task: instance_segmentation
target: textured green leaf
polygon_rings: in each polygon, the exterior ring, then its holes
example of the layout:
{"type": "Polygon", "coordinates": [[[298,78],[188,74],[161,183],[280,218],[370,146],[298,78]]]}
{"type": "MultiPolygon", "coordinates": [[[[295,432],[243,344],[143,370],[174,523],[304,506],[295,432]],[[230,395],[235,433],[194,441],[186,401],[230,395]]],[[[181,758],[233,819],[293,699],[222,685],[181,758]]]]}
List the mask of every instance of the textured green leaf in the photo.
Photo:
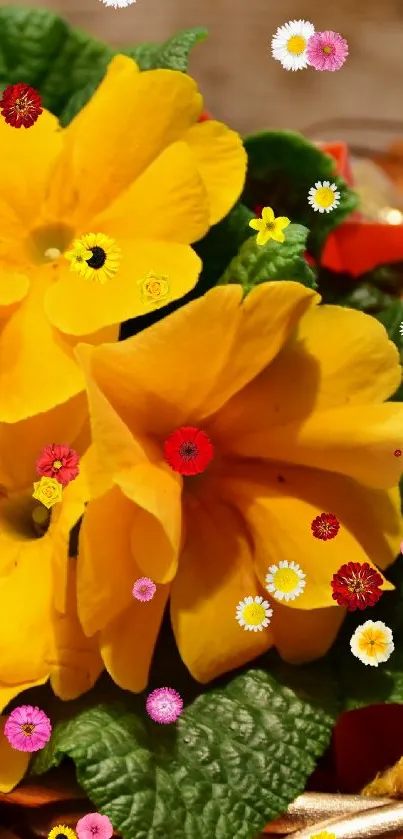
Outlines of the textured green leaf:
{"type": "Polygon", "coordinates": [[[311,698],[312,676],[299,692],[283,686],[271,675],[261,670],[250,670],[234,677],[226,686],[209,690],[188,705],[176,725],[167,727],[154,724],[144,712],[144,698],[132,698],[129,705],[103,705],[81,713],[73,721],[56,724],[50,743],[35,759],[34,772],[41,773],[58,764],[64,756],[70,757],[76,765],[77,779],[97,809],[109,816],[115,828],[126,839],[199,839],[216,836],[222,839],[254,839],[268,821],[284,811],[291,800],[301,793],[317,759],[327,747],[335,717],[333,701],[326,711],[311,698]]]}
{"type": "Polygon", "coordinates": [[[193,246],[203,263],[203,270],[200,281],[204,292],[216,284],[231,261],[236,255],[243,242],[255,235],[253,230],[249,227],[249,221],[255,217],[248,208],[241,204],[237,204],[223,220],[211,228],[205,237],[193,246]]]}
{"type": "Polygon", "coordinates": [[[245,190],[242,199],[245,204],[252,209],[260,205],[272,207],[276,216],[285,216],[309,228],[310,234],[308,243],[310,252],[317,258],[330,231],[344,220],[357,206],[358,199],[341,178],[335,174],[335,161],[299,134],[288,131],[281,132],[267,131],[246,138],[244,142],[248,157],[248,171],[245,190]],[[309,189],[318,181],[329,180],[335,183],[341,195],[339,206],[329,213],[318,214],[308,204],[309,189]]]}
{"type": "Polygon", "coordinates": [[[394,565],[384,574],[396,587],[396,591],[384,593],[376,606],[372,607],[367,613],[355,612],[348,616],[336,643],[328,658],[332,660],[335,676],[339,684],[338,695],[342,697],[345,710],[380,703],[403,703],[403,557],[400,556],[394,565]],[[366,666],[351,653],[350,639],[356,628],[369,619],[374,621],[381,620],[392,629],[395,648],[388,661],[376,667],[366,666]]]}
{"type": "Polygon", "coordinates": [[[144,44],[124,50],[124,54],[128,55],[136,60],[142,70],[157,69],[171,69],[187,73],[190,50],[198,43],[203,41],[207,38],[208,34],[207,30],[201,27],[197,27],[189,29],[183,30],[173,36],[165,43],[161,45],[150,43],[144,44]]]}
{"type": "MultiPolygon", "coordinates": [[[[66,125],[89,100],[105,75],[108,64],[117,51],[84,33],[71,27],[60,17],[44,9],[33,9],[10,6],[0,7],[0,83],[2,87],[22,81],[31,85],[41,93],[44,106],[60,118],[62,125],[66,125]]],[[[207,30],[197,27],[180,32],[163,44],[143,44],[122,50],[124,54],[134,57],[142,70],[161,68],[186,71],[189,53],[193,46],[207,37],[207,30]]]]}
{"type": "Polygon", "coordinates": [[[305,260],[302,255],[306,249],[306,242],[308,231],[305,227],[297,224],[290,224],[285,231],[285,242],[281,244],[271,240],[265,246],[258,246],[255,236],[244,242],[237,255],[231,262],[221,278],[219,284],[237,283],[242,285],[246,294],[259,283],[276,280],[291,280],[296,281],[310,288],[316,288],[314,273],[305,260]]]}

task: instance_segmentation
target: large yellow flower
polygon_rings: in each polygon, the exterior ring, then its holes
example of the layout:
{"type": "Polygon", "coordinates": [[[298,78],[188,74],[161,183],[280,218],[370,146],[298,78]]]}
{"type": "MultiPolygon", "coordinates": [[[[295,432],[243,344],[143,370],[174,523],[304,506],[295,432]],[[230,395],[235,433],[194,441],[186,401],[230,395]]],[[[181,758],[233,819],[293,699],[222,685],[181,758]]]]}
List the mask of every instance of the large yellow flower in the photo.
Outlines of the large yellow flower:
{"type": "Polygon", "coordinates": [[[250,660],[274,644],[286,661],[302,662],[322,655],[332,643],[345,612],[332,599],[331,577],[346,560],[375,563],[384,570],[397,554],[402,529],[397,484],[402,468],[393,451],[402,447],[403,405],[381,403],[397,389],[401,376],[397,351],[379,322],[355,310],[317,305],[320,297],[293,281],[263,284],[243,300],[240,286],[219,287],[123,344],[93,348],[81,346],[77,351],[86,370],[92,429],[103,477],[96,476],[97,495],[88,505],[82,528],[78,564],[78,612],[86,634],[99,633],[101,653],[107,670],[121,687],[140,692],[146,685],[150,660],[168,595],[173,628],[182,658],[195,678],[203,683],[250,660]],[[164,461],[164,442],[176,429],[191,426],[204,430],[214,447],[214,459],[203,474],[183,479],[164,461]],[[281,604],[264,589],[268,568],[284,560],[297,562],[306,575],[306,586],[296,599],[281,604]],[[270,626],[260,632],[243,631],[234,616],[239,601],[264,595],[274,611],[270,626]],[[313,537],[310,524],[322,512],[334,512],[341,523],[337,538],[324,542],[313,537]],[[157,583],[157,595],[147,604],[132,599],[132,582],[145,574],[157,583]]]}
{"type": "MultiPolygon", "coordinates": [[[[64,489],[61,502],[48,511],[32,498],[32,484],[35,478],[35,461],[43,447],[55,438],[72,445],[79,454],[83,453],[88,443],[88,430],[83,425],[86,409],[85,396],[81,394],[43,415],[12,425],[0,425],[0,582],[0,712],[24,690],[43,684],[49,679],[54,692],[64,700],[74,698],[91,688],[103,667],[95,640],[85,636],[77,618],[76,597],[76,560],[69,557],[70,532],[83,514],[88,494],[85,463],[90,454],[81,459],[79,476],[64,489]],[[40,526],[34,521],[33,512],[39,508],[49,519],[40,526]]],[[[0,716],[0,791],[8,792],[23,775],[27,767],[29,754],[13,750],[3,735],[4,721],[0,716]]]]}
{"type": "Polygon", "coordinates": [[[0,120],[0,151],[4,164],[0,184],[0,422],[15,422],[62,403],[84,388],[83,375],[73,353],[78,336],[92,344],[117,338],[119,322],[148,312],[159,303],[144,292],[151,275],[156,288],[161,279],[169,287],[162,304],[181,297],[195,285],[201,268],[200,260],[190,246],[229,211],[242,190],[247,160],[239,135],[215,121],[196,124],[202,109],[202,98],[194,81],[188,75],[168,70],[141,72],[133,60],[119,55],[110,64],[107,75],[89,103],[64,131],[55,117],[45,111],[29,130],[19,131],[0,120]],[[109,257],[113,270],[101,284],[72,271],[65,252],[85,259],[89,252],[79,243],[92,241],[90,234],[107,243],[112,255],[119,252],[119,260],[109,257]]]}

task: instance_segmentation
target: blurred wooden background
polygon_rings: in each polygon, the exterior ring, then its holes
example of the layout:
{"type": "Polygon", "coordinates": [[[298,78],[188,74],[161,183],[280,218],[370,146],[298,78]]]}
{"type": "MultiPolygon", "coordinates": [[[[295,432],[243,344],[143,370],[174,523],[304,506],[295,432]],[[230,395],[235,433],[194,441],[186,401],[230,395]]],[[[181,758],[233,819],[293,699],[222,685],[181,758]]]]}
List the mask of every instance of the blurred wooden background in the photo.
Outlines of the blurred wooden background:
{"type": "MultiPolygon", "coordinates": [[[[403,133],[403,0],[337,0],[333,4],[316,0],[285,0],[274,2],[267,0],[140,0],[126,9],[106,8],[100,0],[43,0],[39,3],[30,1],[24,5],[44,6],[65,16],[71,23],[116,46],[150,40],[164,40],[180,28],[203,24],[210,30],[209,40],[195,48],[189,70],[200,83],[209,110],[244,133],[266,127],[298,129],[302,130],[314,123],[335,118],[376,118],[402,121],[402,130],[391,128],[385,141],[403,133]],[[269,44],[278,25],[295,18],[311,19],[317,30],[332,29],[340,32],[350,43],[350,55],[342,70],[335,73],[321,73],[309,70],[294,73],[285,71],[271,58],[269,44]]],[[[345,127],[330,128],[315,139],[351,137],[351,131],[345,127]]],[[[370,140],[379,146],[384,144],[385,135],[371,133],[370,140]]]]}

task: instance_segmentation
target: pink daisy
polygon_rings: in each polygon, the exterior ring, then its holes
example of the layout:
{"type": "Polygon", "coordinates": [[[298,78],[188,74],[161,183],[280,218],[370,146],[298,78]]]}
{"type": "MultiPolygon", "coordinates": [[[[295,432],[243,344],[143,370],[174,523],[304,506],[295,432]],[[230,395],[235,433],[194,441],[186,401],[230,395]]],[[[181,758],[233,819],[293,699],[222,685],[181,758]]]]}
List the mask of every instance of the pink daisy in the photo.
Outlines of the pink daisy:
{"type": "Polygon", "coordinates": [[[306,51],[307,60],[309,64],[317,70],[322,71],[335,71],[340,69],[344,63],[348,55],[349,50],[347,41],[338,33],[329,30],[324,32],[317,32],[309,38],[306,51]]]}
{"type": "Polygon", "coordinates": [[[22,705],[13,710],[8,717],[4,729],[5,735],[12,747],[17,750],[27,752],[33,752],[42,749],[50,739],[52,728],[50,721],[46,714],[40,708],[27,705],[22,705]]]}
{"type": "Polygon", "coordinates": [[[181,714],[183,709],[183,700],[179,693],[175,690],[169,687],[155,689],[147,698],[146,705],[146,711],[153,721],[162,724],[169,724],[175,722],[181,714]]]}
{"type": "Polygon", "coordinates": [[[133,597],[138,600],[143,602],[147,602],[151,600],[154,596],[156,591],[156,585],[151,579],[146,577],[143,577],[136,580],[133,586],[132,593],[133,597]]]}
{"type": "Polygon", "coordinates": [[[76,832],[79,839],[110,839],[113,834],[113,827],[108,816],[97,813],[90,813],[81,818],[76,825],[76,832]]]}
{"type": "Polygon", "coordinates": [[[63,444],[49,444],[43,449],[36,463],[36,470],[38,475],[54,478],[63,486],[65,486],[79,475],[79,456],[76,451],[63,444]]]}

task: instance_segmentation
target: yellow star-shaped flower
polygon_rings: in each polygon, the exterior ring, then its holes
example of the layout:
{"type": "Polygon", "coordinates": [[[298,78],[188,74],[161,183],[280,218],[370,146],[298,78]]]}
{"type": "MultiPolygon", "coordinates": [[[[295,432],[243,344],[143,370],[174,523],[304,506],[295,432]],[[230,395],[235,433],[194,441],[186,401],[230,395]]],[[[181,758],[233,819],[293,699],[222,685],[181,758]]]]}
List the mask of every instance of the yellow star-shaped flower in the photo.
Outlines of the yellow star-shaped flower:
{"type": "Polygon", "coordinates": [[[285,217],[281,217],[275,218],[274,211],[269,207],[264,207],[262,210],[262,219],[254,219],[249,222],[249,226],[254,230],[258,231],[256,241],[258,245],[264,245],[271,239],[279,243],[283,243],[285,239],[283,231],[290,223],[289,219],[285,217]]]}
{"type": "Polygon", "coordinates": [[[34,491],[32,497],[37,500],[38,500],[48,509],[62,500],[62,486],[56,479],[44,476],[42,476],[39,482],[34,482],[34,491]]]}

